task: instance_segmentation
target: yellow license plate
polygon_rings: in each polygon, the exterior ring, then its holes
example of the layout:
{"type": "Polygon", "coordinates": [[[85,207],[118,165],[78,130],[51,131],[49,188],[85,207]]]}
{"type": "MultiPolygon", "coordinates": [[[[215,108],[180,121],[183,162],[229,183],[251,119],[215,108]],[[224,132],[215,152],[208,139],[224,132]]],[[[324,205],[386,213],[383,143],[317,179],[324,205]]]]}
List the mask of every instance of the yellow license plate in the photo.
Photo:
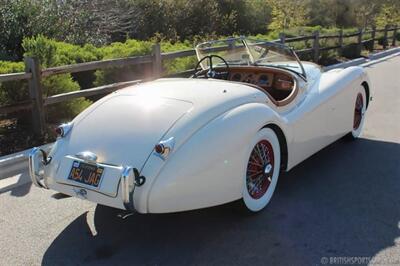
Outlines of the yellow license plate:
{"type": "Polygon", "coordinates": [[[73,161],[72,167],[68,177],[69,180],[71,180],[87,185],[94,187],[98,187],[101,181],[102,176],[104,171],[104,168],[100,166],[90,164],[78,161],[73,161]]]}

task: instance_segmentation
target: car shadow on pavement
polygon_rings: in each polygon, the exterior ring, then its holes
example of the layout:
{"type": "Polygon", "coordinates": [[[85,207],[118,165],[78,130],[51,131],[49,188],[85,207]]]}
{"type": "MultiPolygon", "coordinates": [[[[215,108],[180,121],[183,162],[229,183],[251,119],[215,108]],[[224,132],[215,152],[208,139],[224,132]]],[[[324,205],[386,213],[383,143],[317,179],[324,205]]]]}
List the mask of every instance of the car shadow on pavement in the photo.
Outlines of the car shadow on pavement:
{"type": "Polygon", "coordinates": [[[322,258],[363,256],[372,257],[384,249],[394,245],[394,241],[400,234],[399,228],[400,212],[400,144],[367,139],[351,142],[341,139],[310,158],[286,174],[281,175],[276,192],[269,206],[263,212],[253,215],[244,215],[238,211],[235,203],[207,209],[173,214],[145,215],[135,214],[124,219],[117,218],[118,210],[98,205],[92,217],[97,233],[94,237],[88,223],[88,213],[84,213],[78,217],[55,238],[43,257],[42,265],[79,264],[182,265],[190,264],[243,265],[288,264],[299,265],[320,264],[322,258]]]}

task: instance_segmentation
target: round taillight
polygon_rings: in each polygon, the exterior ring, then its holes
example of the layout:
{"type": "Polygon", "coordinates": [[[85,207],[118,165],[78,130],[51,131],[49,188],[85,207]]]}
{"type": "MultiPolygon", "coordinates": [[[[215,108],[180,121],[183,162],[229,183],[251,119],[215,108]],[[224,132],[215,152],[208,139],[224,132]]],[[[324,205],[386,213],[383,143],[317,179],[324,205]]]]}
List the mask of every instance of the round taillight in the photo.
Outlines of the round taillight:
{"type": "Polygon", "coordinates": [[[64,133],[64,131],[62,127],[57,127],[56,129],[55,127],[55,132],[58,138],[59,137],[63,137],[64,133]]]}
{"type": "Polygon", "coordinates": [[[163,144],[159,144],[155,145],[155,152],[159,154],[163,154],[165,150],[165,148],[163,144]]]}
{"type": "Polygon", "coordinates": [[[173,149],[175,142],[173,137],[169,138],[170,139],[160,141],[159,143],[154,146],[154,153],[156,154],[164,160],[166,159],[166,158],[173,149]]]}

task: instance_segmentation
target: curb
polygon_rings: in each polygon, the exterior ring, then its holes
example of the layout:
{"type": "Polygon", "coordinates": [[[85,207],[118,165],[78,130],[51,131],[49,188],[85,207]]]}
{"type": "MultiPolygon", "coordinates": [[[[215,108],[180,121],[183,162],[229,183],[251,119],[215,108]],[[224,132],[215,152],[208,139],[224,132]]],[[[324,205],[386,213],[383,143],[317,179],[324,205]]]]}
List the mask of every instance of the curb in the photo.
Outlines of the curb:
{"type": "Polygon", "coordinates": [[[352,66],[356,66],[368,63],[371,61],[381,59],[383,58],[397,53],[400,52],[400,47],[395,47],[397,48],[392,48],[384,51],[371,54],[366,58],[358,58],[345,62],[323,67],[324,70],[327,71],[337,68],[344,68],[352,66]]]}
{"type": "Polygon", "coordinates": [[[365,63],[361,65],[364,67],[368,67],[373,65],[376,64],[380,63],[389,59],[400,55],[400,50],[396,52],[388,55],[382,56],[384,57],[377,58],[373,60],[369,60],[365,63]]]}
{"type": "Polygon", "coordinates": [[[352,66],[357,66],[362,64],[368,61],[367,60],[366,58],[358,58],[345,62],[336,64],[328,66],[323,68],[326,72],[327,71],[338,68],[346,68],[352,66]]]}
{"type": "Polygon", "coordinates": [[[386,56],[391,55],[395,53],[400,52],[400,47],[396,47],[398,48],[393,48],[377,53],[371,54],[369,57],[370,60],[374,60],[379,59],[386,56]]]}

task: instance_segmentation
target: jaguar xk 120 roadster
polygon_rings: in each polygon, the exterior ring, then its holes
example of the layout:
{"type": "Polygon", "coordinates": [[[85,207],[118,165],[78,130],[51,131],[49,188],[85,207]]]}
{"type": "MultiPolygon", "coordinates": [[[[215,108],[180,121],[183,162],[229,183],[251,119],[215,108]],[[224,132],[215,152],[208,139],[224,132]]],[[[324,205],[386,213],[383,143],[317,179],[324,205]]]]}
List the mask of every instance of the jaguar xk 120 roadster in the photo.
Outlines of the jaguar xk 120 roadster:
{"type": "Polygon", "coordinates": [[[271,200],[281,171],[287,171],[321,149],[345,135],[355,138],[360,136],[371,93],[368,77],[362,67],[351,67],[324,72],[318,65],[308,62],[301,62],[293,50],[281,44],[238,38],[206,42],[196,46],[198,62],[194,75],[189,78],[165,78],[122,89],[99,100],[80,114],[72,121],[57,128],[58,139],[48,154],[39,148],[34,148],[29,155],[30,176],[35,185],[112,207],[144,213],[161,213],[182,211],[208,207],[241,200],[245,209],[256,212],[264,208],[271,200]]]}

